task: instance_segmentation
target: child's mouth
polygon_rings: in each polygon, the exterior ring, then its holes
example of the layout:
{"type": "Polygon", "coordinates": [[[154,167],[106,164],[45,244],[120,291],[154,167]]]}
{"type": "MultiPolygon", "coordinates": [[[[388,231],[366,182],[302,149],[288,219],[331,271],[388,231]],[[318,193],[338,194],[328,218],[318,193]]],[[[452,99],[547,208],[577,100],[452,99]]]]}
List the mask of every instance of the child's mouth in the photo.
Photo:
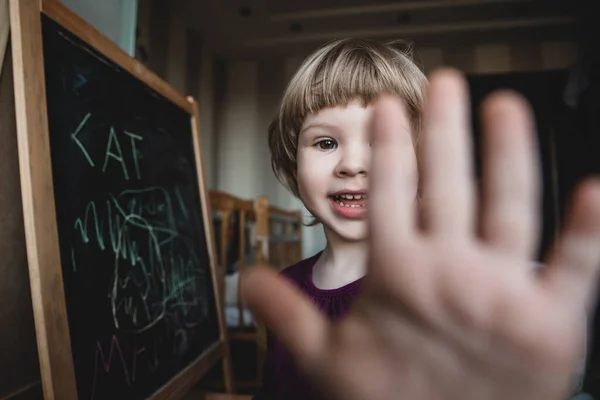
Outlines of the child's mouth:
{"type": "Polygon", "coordinates": [[[366,217],[367,207],[367,199],[368,197],[366,193],[346,193],[342,194],[338,194],[329,196],[333,211],[340,217],[348,219],[362,219],[366,217]]]}

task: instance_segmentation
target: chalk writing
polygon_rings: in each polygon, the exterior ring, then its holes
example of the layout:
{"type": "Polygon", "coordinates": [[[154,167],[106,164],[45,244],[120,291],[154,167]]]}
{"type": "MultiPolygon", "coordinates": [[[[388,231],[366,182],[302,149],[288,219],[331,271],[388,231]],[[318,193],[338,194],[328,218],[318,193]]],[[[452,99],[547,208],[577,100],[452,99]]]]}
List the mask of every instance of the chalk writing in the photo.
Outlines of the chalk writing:
{"type": "Polygon", "coordinates": [[[138,348],[135,344],[131,356],[131,361],[128,362],[128,358],[122,351],[118,338],[114,334],[111,338],[107,352],[103,348],[101,342],[97,341],[96,346],[93,382],[91,398],[94,399],[98,376],[99,368],[103,369],[105,373],[109,373],[113,367],[113,363],[117,364],[127,386],[131,386],[136,380],[136,375],[138,364],[138,358],[144,354],[145,367],[154,372],[159,366],[158,354],[155,346],[154,353],[150,355],[145,345],[138,348]]]}
{"type": "MultiPolygon", "coordinates": [[[[163,321],[172,333],[172,354],[183,355],[188,349],[190,333],[208,314],[207,306],[198,301],[198,283],[211,278],[199,266],[200,262],[194,250],[193,239],[182,234],[178,229],[176,214],[187,214],[179,187],[174,191],[176,199],[172,200],[170,192],[161,187],[150,187],[145,189],[125,190],[114,196],[109,194],[108,199],[98,206],[94,200],[87,204],[84,214],[76,219],[73,226],[81,243],[74,242],[71,249],[73,272],[86,266],[78,266],[77,253],[84,250],[80,245],[93,246],[102,252],[110,251],[114,256],[112,285],[108,293],[115,327],[122,332],[141,333],[163,321]]],[[[135,348],[128,362],[121,349],[118,340],[114,335],[107,350],[97,341],[92,391],[94,395],[99,372],[110,373],[118,364],[125,382],[130,387],[135,381],[138,358],[144,354],[146,368],[157,369],[158,357],[154,356],[154,364],[148,362],[148,347],[135,348]]]]}
{"type": "Polygon", "coordinates": [[[186,351],[188,337],[194,334],[194,327],[198,324],[189,324],[185,328],[177,329],[171,329],[166,334],[172,336],[171,340],[172,344],[170,348],[164,346],[166,343],[161,336],[149,344],[142,345],[135,343],[131,348],[131,353],[124,352],[120,342],[116,335],[112,335],[108,344],[103,345],[100,340],[96,341],[94,361],[94,370],[92,388],[92,400],[95,394],[97,383],[101,373],[108,374],[113,373],[117,373],[122,376],[123,383],[128,386],[135,384],[140,363],[149,371],[153,372],[157,370],[161,364],[161,353],[164,358],[170,354],[181,354],[186,351]]]}
{"type": "MultiPolygon", "coordinates": [[[[129,180],[130,176],[129,171],[115,127],[110,126],[108,130],[108,136],[102,169],[104,173],[111,158],[120,164],[125,180],[129,180]]],[[[95,167],[95,164],[88,150],[84,144],[80,139],[79,136],[87,125],[88,121],[92,117],[92,113],[87,113],[75,130],[71,135],[71,138],[79,148],[90,166],[95,167]]],[[[122,134],[129,138],[129,143],[131,147],[132,159],[137,179],[142,179],[139,163],[139,150],[136,141],[143,141],[142,136],[123,129],[122,134]]]]}
{"type": "Polygon", "coordinates": [[[85,125],[91,116],[91,113],[87,113],[86,115],[77,128],[71,135],[72,140],[76,143],[76,145],[80,148],[89,164],[93,167],[95,166],[93,161],[90,156],[82,142],[79,140],[78,136],[82,129],[85,125]]]}
{"type": "MultiPolygon", "coordinates": [[[[186,300],[196,298],[198,281],[207,279],[204,270],[198,268],[199,261],[193,248],[193,240],[180,234],[177,230],[173,206],[180,203],[171,201],[169,193],[164,189],[156,187],[139,190],[127,190],[105,202],[104,215],[99,214],[95,201],[89,203],[83,217],[77,218],[74,225],[83,243],[96,245],[102,251],[106,250],[106,234],[110,243],[110,249],[115,256],[112,288],[109,294],[112,306],[115,326],[122,329],[140,332],[151,327],[175,309],[181,309],[182,315],[194,318],[202,318],[195,303],[186,300]],[[104,226],[109,226],[106,233],[104,226]]],[[[73,271],[78,270],[76,256],[72,256],[73,271]]],[[[72,254],[76,253],[76,249],[72,249],[72,254]]]]}

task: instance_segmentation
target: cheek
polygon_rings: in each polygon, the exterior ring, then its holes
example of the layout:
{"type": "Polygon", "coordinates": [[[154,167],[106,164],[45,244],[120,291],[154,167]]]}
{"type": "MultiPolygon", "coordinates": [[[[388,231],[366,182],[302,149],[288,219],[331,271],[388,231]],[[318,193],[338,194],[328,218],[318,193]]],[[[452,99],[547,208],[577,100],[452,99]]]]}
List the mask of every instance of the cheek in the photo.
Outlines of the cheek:
{"type": "Polygon", "coordinates": [[[319,184],[319,178],[316,169],[314,165],[298,163],[298,176],[297,174],[299,190],[303,196],[305,196],[313,192],[318,188],[319,184]]]}
{"type": "Polygon", "coordinates": [[[302,198],[307,200],[314,195],[320,195],[328,190],[328,177],[326,171],[326,169],[320,160],[300,154],[298,158],[297,171],[297,176],[299,191],[302,198]]]}

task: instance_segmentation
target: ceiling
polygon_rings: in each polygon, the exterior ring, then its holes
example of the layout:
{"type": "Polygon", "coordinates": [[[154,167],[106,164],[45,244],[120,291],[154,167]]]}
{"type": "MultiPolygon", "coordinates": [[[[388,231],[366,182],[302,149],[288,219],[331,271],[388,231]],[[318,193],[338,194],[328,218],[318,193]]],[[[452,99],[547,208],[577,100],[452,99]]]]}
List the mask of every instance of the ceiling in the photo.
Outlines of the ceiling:
{"type": "Polygon", "coordinates": [[[342,36],[359,36],[382,40],[402,38],[413,42],[417,47],[461,44],[469,42],[488,42],[512,40],[561,39],[574,37],[576,30],[576,20],[572,0],[341,0],[189,0],[188,7],[189,26],[200,34],[221,57],[239,59],[282,55],[304,54],[325,41],[342,36]]]}

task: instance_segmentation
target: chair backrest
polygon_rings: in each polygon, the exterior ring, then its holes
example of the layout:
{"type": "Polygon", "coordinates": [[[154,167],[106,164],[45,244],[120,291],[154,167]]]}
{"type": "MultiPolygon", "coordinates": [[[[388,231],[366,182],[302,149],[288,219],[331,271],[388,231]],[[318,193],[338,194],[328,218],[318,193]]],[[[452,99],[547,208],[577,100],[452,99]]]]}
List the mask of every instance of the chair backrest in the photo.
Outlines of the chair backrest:
{"type": "Polygon", "coordinates": [[[281,269],[296,263],[302,259],[302,247],[303,243],[302,232],[302,215],[301,211],[289,211],[273,206],[269,206],[269,263],[281,269]]]}
{"type": "Polygon", "coordinates": [[[264,196],[251,200],[243,199],[221,191],[211,190],[210,196],[217,247],[219,271],[219,280],[223,295],[223,304],[232,304],[225,297],[235,297],[237,304],[237,327],[246,327],[254,325],[259,332],[263,332],[263,326],[257,321],[249,322],[244,312],[246,308],[241,293],[241,287],[237,282],[237,277],[242,274],[246,268],[251,268],[260,265],[279,270],[302,259],[302,213],[298,211],[288,211],[270,205],[268,199],[264,196]],[[228,287],[226,280],[233,275],[236,288],[228,287]]]}
{"type": "MultiPolygon", "coordinates": [[[[217,259],[219,270],[219,285],[222,290],[223,304],[225,304],[227,295],[226,277],[236,272],[241,273],[248,263],[249,250],[252,250],[251,239],[252,224],[256,218],[253,201],[242,199],[221,191],[211,190],[209,194],[213,219],[213,224],[216,234],[217,259]]],[[[243,306],[238,292],[238,304],[240,325],[245,325],[244,319],[243,306]]]]}
{"type": "MultiPolygon", "coordinates": [[[[257,254],[257,263],[270,267],[278,271],[301,260],[302,256],[302,211],[287,211],[274,206],[270,206],[266,198],[260,198],[255,201],[256,218],[257,254]]],[[[267,327],[259,321],[255,321],[257,332],[257,344],[264,358],[267,350],[267,327]]]]}

